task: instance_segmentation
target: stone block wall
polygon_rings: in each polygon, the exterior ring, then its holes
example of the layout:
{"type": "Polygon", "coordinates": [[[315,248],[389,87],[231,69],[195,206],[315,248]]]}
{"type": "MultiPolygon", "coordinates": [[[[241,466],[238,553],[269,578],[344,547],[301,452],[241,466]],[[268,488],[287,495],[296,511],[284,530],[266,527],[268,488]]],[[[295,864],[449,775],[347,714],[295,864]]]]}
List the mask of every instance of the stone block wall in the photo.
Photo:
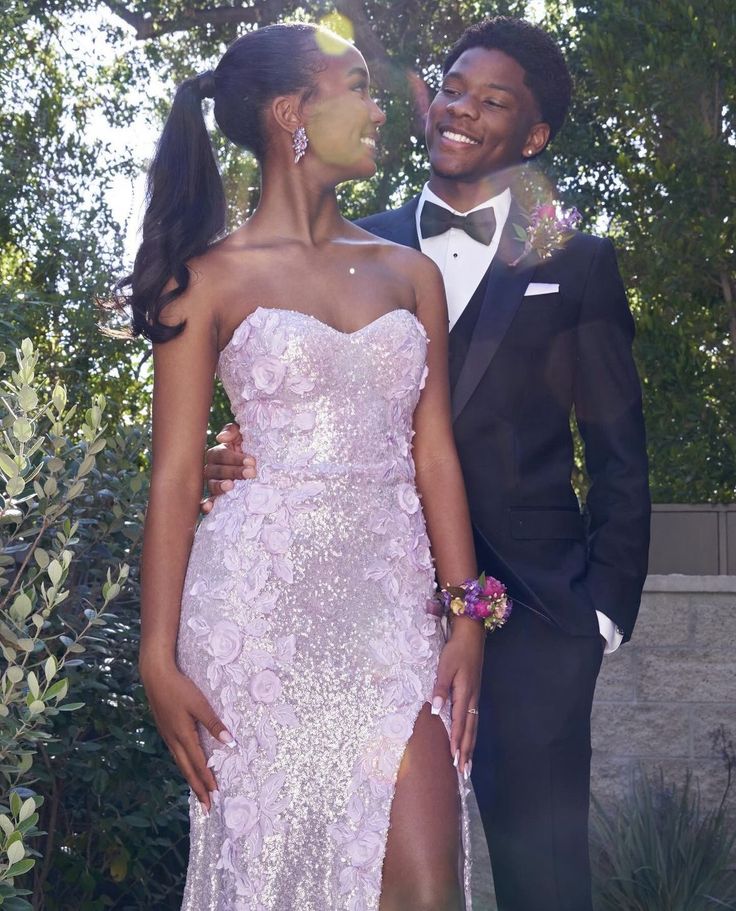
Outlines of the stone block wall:
{"type": "MultiPolygon", "coordinates": [[[[593,753],[592,792],[609,805],[630,791],[635,775],[662,767],[666,779],[680,783],[690,768],[700,786],[702,798],[709,805],[721,800],[726,774],[722,759],[713,751],[712,734],[722,724],[736,742],[736,576],[651,575],[647,580],[639,618],[632,640],[610,656],[605,657],[596,692],[592,724],[593,753]]],[[[736,795],[732,793],[729,800],[736,816],[736,795]]]]}
{"type": "MultiPolygon", "coordinates": [[[[727,774],[722,760],[714,754],[711,735],[722,724],[736,741],[736,576],[650,575],[647,580],[639,617],[632,640],[610,656],[605,657],[597,686],[592,719],[593,761],[591,791],[610,809],[631,790],[636,774],[662,769],[667,782],[681,784],[689,768],[699,786],[703,804],[712,807],[722,799],[727,774]]],[[[489,860],[477,809],[473,805],[472,822],[474,908],[480,911],[496,911],[489,860]]],[[[736,785],[730,793],[729,806],[736,826],[736,785]]]]}

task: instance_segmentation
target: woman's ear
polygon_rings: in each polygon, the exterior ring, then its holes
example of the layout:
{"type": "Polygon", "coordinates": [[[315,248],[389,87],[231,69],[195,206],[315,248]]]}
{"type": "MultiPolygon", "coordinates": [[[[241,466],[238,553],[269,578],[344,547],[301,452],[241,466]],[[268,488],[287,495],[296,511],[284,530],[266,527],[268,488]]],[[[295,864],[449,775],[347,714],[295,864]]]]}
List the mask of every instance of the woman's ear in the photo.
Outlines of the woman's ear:
{"type": "Polygon", "coordinates": [[[274,99],[271,104],[271,110],[274,120],[279,127],[292,135],[303,123],[299,108],[299,99],[293,95],[279,96],[274,99]]]}

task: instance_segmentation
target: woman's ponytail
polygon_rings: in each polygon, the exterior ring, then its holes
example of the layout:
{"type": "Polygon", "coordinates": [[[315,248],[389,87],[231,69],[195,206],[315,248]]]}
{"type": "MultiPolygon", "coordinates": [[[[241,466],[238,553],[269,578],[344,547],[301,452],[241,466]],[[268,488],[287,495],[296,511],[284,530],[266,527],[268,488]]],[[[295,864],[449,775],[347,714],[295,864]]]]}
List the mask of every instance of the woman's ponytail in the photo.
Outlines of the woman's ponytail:
{"type": "Polygon", "coordinates": [[[147,206],[143,222],[141,245],[136,256],[132,273],[118,284],[118,292],[129,288],[123,303],[132,310],[133,334],[145,336],[154,342],[164,342],[178,335],[184,328],[184,322],[174,326],[164,324],[160,319],[162,310],[186,291],[190,280],[187,261],[205,251],[212,241],[225,233],[226,205],[223,186],[202,112],[202,98],[215,96],[217,75],[211,71],[184,81],[178,88],[149,170],[147,188],[147,206]],[[165,293],[164,288],[172,277],[176,285],[165,293]]]}
{"type": "Polygon", "coordinates": [[[132,309],[132,332],[160,343],[178,336],[185,323],[173,326],[161,322],[162,309],[184,293],[190,282],[186,261],[205,252],[210,244],[225,233],[226,207],[223,187],[202,113],[202,97],[214,97],[214,119],[224,135],[238,146],[253,153],[260,162],[266,153],[267,140],[263,112],[274,97],[301,91],[306,96],[314,90],[317,73],[325,66],[316,38],[317,27],[309,24],[275,24],[247,32],[231,44],[214,70],[184,81],[178,88],[148,175],[148,204],[143,223],[142,242],[131,274],[118,283],[114,309],[132,309]],[[172,278],[176,284],[164,293],[164,289],[172,278]]]}

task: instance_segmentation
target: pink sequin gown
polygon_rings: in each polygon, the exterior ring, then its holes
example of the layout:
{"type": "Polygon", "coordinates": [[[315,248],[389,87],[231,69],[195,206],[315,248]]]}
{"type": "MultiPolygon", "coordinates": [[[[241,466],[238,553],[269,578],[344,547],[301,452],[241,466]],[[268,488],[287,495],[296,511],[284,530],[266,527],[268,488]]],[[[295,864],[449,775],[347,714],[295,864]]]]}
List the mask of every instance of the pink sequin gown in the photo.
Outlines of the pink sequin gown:
{"type": "MultiPolygon", "coordinates": [[[[409,311],[393,310],[355,333],[341,333],[309,315],[292,310],[259,308],[240,324],[220,357],[218,370],[244,435],[244,450],[257,456],[258,479],[241,481],[218,502],[197,530],[185,582],[178,646],[178,665],[204,692],[238,742],[231,749],[202,733],[203,744],[220,786],[209,818],[191,800],[191,848],[183,911],[376,911],[391,805],[399,764],[420,708],[431,696],[443,637],[439,622],[426,611],[434,576],[422,510],[415,487],[411,453],[412,417],[426,373],[427,338],[421,325],[409,311]]],[[[459,780],[465,844],[468,830],[464,788],[459,780]]],[[[462,874],[469,908],[469,868],[466,860],[462,874]]]]}

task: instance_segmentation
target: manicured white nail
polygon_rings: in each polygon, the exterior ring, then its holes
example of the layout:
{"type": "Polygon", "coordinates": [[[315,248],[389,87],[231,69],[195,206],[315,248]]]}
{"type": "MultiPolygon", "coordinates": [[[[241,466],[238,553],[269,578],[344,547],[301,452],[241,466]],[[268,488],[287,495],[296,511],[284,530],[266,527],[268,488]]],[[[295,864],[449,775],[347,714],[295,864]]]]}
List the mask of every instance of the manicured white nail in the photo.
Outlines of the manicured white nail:
{"type": "Polygon", "coordinates": [[[223,729],[218,736],[218,740],[227,746],[233,748],[237,745],[235,740],[233,736],[227,729],[223,729]]]}
{"type": "Polygon", "coordinates": [[[472,761],[469,760],[466,764],[465,769],[463,775],[466,782],[470,779],[472,768],[472,761]]]}
{"type": "Polygon", "coordinates": [[[459,763],[460,752],[459,749],[455,752],[453,764],[455,768],[457,768],[459,763]]]}
{"type": "Polygon", "coordinates": [[[431,715],[439,715],[444,703],[444,699],[439,696],[433,697],[431,708],[431,715]]]}
{"type": "Polygon", "coordinates": [[[199,804],[201,805],[202,811],[205,817],[209,817],[209,811],[207,807],[204,803],[199,804]]]}

